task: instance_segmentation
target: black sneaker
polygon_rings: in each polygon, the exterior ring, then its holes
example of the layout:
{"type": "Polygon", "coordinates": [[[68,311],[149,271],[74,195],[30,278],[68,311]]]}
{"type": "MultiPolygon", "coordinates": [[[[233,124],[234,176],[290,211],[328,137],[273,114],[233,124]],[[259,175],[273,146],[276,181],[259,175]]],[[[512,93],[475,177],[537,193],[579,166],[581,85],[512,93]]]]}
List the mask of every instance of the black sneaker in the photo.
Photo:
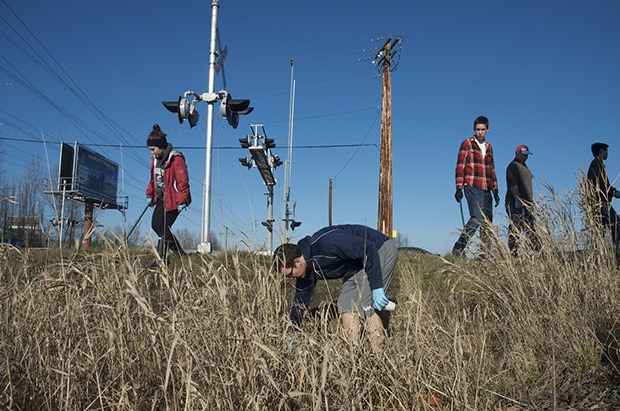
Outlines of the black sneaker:
{"type": "Polygon", "coordinates": [[[150,271],[155,270],[157,270],[159,266],[157,260],[152,260],[145,268],[145,269],[150,271]]]}
{"type": "Polygon", "coordinates": [[[465,256],[465,251],[462,249],[460,249],[454,248],[451,252],[452,255],[460,258],[465,256]]]}

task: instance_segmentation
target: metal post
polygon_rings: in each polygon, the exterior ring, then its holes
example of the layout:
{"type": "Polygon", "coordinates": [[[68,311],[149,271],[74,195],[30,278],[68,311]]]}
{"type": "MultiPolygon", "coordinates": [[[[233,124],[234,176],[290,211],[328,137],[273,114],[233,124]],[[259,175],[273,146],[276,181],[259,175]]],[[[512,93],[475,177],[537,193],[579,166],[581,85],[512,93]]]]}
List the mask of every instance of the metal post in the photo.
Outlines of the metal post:
{"type": "Polygon", "coordinates": [[[284,192],[283,213],[283,221],[284,229],[282,230],[283,234],[281,240],[282,243],[286,243],[289,241],[289,237],[288,233],[290,216],[290,181],[292,165],[292,152],[293,130],[294,106],[295,89],[294,70],[294,59],[290,59],[291,69],[290,98],[289,120],[288,135],[288,147],[287,158],[285,162],[284,181],[283,194],[284,192]]]}
{"type": "Polygon", "coordinates": [[[62,193],[61,210],[61,214],[59,224],[60,225],[59,232],[59,248],[62,253],[63,246],[62,243],[63,239],[64,219],[65,204],[66,190],[66,185],[65,181],[61,180],[63,189],[62,193]]]}
{"type": "Polygon", "coordinates": [[[94,206],[94,202],[91,200],[86,200],[85,203],[84,220],[82,242],[82,249],[88,249],[91,245],[91,239],[93,232],[93,224],[94,206]]]}
{"type": "MultiPolygon", "coordinates": [[[[203,253],[210,253],[212,249],[209,239],[210,233],[210,204],[211,182],[211,164],[212,146],[213,124],[214,105],[215,101],[209,101],[207,109],[206,149],[205,173],[202,227],[201,242],[197,247],[198,252],[203,253]]],[[[215,78],[216,58],[217,15],[219,4],[219,0],[212,0],[212,16],[210,46],[208,85],[208,93],[214,93],[215,78]]]]}
{"type": "Polygon", "coordinates": [[[328,195],[328,226],[332,226],[332,194],[333,180],[331,179],[329,180],[328,195]]]}
{"type": "Polygon", "coordinates": [[[272,225],[270,230],[268,226],[267,235],[267,249],[268,255],[272,255],[273,251],[273,231],[274,227],[273,212],[273,186],[268,185],[268,196],[267,219],[267,223],[272,225]]]}

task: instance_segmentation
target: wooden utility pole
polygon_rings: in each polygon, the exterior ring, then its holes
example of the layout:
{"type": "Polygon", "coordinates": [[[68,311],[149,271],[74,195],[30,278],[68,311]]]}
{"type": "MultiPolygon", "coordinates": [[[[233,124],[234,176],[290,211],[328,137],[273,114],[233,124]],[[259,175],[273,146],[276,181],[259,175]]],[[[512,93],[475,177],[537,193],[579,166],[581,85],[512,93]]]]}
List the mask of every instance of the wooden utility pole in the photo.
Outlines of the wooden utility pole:
{"type": "Polygon", "coordinates": [[[382,112],[381,135],[380,167],[378,205],[378,230],[390,238],[392,237],[393,223],[392,213],[393,203],[392,180],[392,118],[391,95],[391,59],[395,53],[392,53],[394,47],[401,42],[398,37],[391,43],[392,37],[390,36],[384,45],[377,54],[373,63],[381,67],[382,73],[382,112]]]}

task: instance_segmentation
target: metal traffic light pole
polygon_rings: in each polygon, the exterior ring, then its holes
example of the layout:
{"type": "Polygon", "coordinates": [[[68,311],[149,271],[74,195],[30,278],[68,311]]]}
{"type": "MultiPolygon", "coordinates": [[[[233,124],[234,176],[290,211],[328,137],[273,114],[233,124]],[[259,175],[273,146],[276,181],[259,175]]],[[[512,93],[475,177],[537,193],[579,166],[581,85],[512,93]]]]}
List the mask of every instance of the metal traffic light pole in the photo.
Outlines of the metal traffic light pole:
{"type": "Polygon", "coordinates": [[[290,59],[291,70],[290,91],[289,126],[288,127],[288,147],[287,158],[284,163],[285,167],[284,176],[283,201],[282,218],[281,243],[286,243],[290,241],[289,230],[291,220],[290,201],[290,186],[291,182],[293,130],[294,110],[295,90],[294,67],[294,59],[290,59]]]}
{"type": "MultiPolygon", "coordinates": [[[[209,240],[210,234],[210,210],[211,206],[210,202],[211,184],[212,141],[213,131],[214,109],[215,101],[208,101],[207,114],[206,140],[205,180],[204,185],[203,208],[201,240],[197,247],[199,253],[210,253],[212,250],[212,245],[209,240]]],[[[219,0],[212,0],[212,15],[210,45],[208,82],[208,93],[214,93],[216,66],[216,49],[217,27],[217,15],[219,7],[219,0]]]]}
{"type": "Polygon", "coordinates": [[[274,170],[283,164],[279,157],[272,154],[271,150],[276,147],[275,140],[267,137],[263,124],[252,124],[250,126],[253,131],[253,135],[249,135],[239,140],[241,147],[249,149],[251,155],[244,158],[239,158],[240,163],[249,169],[256,167],[261,175],[264,183],[268,187],[267,212],[267,220],[260,223],[268,229],[267,238],[267,254],[271,256],[273,245],[273,231],[275,227],[273,216],[273,200],[274,192],[273,188],[277,183],[274,174],[274,170]],[[262,128],[263,133],[261,136],[258,131],[259,127],[262,128]]]}
{"type": "Polygon", "coordinates": [[[273,255],[273,231],[274,227],[273,210],[273,185],[267,185],[268,191],[267,197],[268,198],[267,207],[267,226],[268,230],[267,235],[267,251],[268,255],[273,255]]]}
{"type": "Polygon", "coordinates": [[[217,17],[219,6],[219,0],[212,0],[212,16],[209,59],[208,92],[200,94],[192,91],[187,91],[175,101],[161,101],[165,108],[177,116],[180,124],[186,119],[189,120],[190,128],[196,125],[199,118],[199,114],[196,108],[196,104],[201,101],[207,102],[206,151],[202,225],[201,242],[196,246],[199,253],[209,253],[213,250],[210,240],[211,179],[212,159],[212,145],[214,114],[214,105],[218,99],[221,100],[220,110],[222,115],[233,128],[237,128],[239,121],[239,115],[247,115],[253,111],[249,99],[233,99],[228,91],[224,90],[215,93],[215,78],[220,64],[223,72],[223,61],[227,53],[226,47],[220,52],[216,50],[218,41],[217,17]],[[187,97],[193,97],[191,104],[187,97]]]}

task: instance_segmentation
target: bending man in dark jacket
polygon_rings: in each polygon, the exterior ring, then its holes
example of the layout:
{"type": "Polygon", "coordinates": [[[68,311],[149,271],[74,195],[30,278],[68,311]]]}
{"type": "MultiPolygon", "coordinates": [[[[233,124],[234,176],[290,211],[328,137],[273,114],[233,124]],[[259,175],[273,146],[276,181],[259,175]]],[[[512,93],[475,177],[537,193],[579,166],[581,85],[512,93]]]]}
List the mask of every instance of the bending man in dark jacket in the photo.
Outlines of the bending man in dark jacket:
{"type": "Polygon", "coordinates": [[[343,282],[342,290],[337,302],[343,327],[349,338],[355,343],[359,342],[360,328],[360,318],[365,319],[373,352],[378,352],[382,349],[384,338],[384,330],[382,321],[377,312],[385,308],[389,301],[385,295],[398,259],[398,251],[395,241],[374,229],[361,225],[338,225],[324,228],[294,244],[282,244],[274,251],[274,268],[287,277],[296,279],[296,292],[294,296],[290,317],[295,326],[299,326],[304,312],[310,302],[318,279],[331,279],[342,278],[343,282]]]}

